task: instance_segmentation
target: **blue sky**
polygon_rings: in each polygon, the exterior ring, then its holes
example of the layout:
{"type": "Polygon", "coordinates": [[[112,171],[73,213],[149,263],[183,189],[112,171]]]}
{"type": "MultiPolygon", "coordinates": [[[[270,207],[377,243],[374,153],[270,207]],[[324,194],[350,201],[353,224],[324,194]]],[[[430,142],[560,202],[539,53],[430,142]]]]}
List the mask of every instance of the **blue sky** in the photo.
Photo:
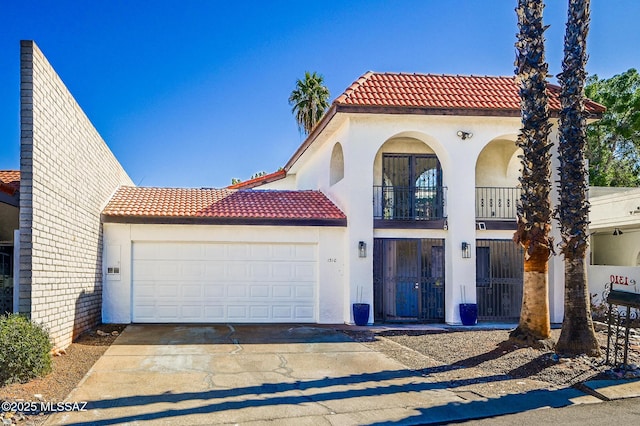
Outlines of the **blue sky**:
{"type": "MultiPolygon", "coordinates": [[[[516,27],[515,0],[355,0],[310,2],[290,1],[103,0],[71,1],[0,0],[0,169],[19,168],[19,39],[34,39],[135,183],[145,186],[220,187],[228,185],[232,177],[245,180],[258,171],[272,172],[283,166],[302,140],[286,99],[306,70],[322,73],[333,99],[366,71],[493,75],[513,75],[516,27]]],[[[606,78],[632,68],[640,68],[640,33],[637,29],[640,2],[635,0],[593,0],[591,32],[588,41],[588,72],[606,78]]],[[[567,0],[546,0],[545,21],[550,27],[547,33],[547,59],[553,75],[560,71],[567,0]]]]}

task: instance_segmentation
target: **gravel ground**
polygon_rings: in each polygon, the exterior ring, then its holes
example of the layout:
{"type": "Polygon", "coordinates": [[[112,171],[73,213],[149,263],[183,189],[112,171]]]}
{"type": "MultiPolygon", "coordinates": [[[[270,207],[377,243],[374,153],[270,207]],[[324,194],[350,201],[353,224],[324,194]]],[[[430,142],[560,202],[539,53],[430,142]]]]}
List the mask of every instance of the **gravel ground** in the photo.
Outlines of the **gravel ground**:
{"type": "MultiPolygon", "coordinates": [[[[493,397],[510,393],[517,393],[540,389],[554,389],[576,385],[587,380],[598,378],[612,378],[612,367],[605,364],[607,339],[606,330],[597,333],[603,356],[596,358],[581,356],[570,358],[557,356],[551,351],[522,348],[507,343],[509,330],[487,330],[449,329],[444,331],[395,330],[375,332],[348,332],[356,339],[376,350],[385,353],[410,368],[419,371],[445,388],[474,396],[493,397]]],[[[640,365],[640,334],[634,333],[628,362],[640,365]]],[[[552,337],[556,342],[561,330],[552,330],[552,337]]]]}

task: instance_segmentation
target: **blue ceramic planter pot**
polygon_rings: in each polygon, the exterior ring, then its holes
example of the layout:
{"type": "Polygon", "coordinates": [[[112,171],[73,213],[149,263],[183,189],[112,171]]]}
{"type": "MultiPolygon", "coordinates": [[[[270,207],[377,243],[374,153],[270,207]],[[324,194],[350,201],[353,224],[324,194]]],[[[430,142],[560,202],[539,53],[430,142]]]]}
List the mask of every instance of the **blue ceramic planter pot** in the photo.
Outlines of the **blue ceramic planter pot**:
{"type": "Polygon", "coordinates": [[[473,303],[464,303],[459,305],[459,309],[461,320],[463,325],[467,326],[476,325],[477,323],[477,315],[478,313],[477,308],[477,304],[473,303]]]}
{"type": "Polygon", "coordinates": [[[354,321],[357,326],[362,326],[367,325],[369,317],[370,309],[370,305],[366,303],[354,303],[352,307],[353,309],[353,315],[354,321]]]}

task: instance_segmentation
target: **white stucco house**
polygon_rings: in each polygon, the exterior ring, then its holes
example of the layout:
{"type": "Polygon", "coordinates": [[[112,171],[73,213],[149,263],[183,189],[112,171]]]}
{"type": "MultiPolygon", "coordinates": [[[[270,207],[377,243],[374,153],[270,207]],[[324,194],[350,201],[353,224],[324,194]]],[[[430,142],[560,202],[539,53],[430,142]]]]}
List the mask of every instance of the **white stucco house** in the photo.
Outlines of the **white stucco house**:
{"type": "MultiPolygon", "coordinates": [[[[101,213],[104,230],[102,314],[104,322],[276,322],[353,323],[351,304],[362,301],[371,305],[369,322],[460,322],[458,304],[477,302],[480,321],[512,321],[518,319],[522,293],[522,253],[511,240],[515,226],[515,209],[518,198],[519,152],[515,142],[520,126],[520,104],[515,78],[367,72],[336,98],[325,116],[280,171],[221,190],[120,187],[101,213]]],[[[551,322],[563,321],[563,258],[555,256],[550,263],[551,322]]],[[[554,124],[551,139],[557,141],[558,88],[549,84],[550,104],[554,124]]],[[[598,118],[605,108],[589,101],[585,107],[591,118],[598,118]]]]}
{"type": "MultiPolygon", "coordinates": [[[[353,323],[352,303],[365,302],[372,308],[367,322],[460,322],[458,303],[477,302],[479,321],[516,321],[519,316],[522,286],[522,253],[511,240],[515,225],[515,208],[518,198],[519,152],[515,142],[520,126],[519,96],[515,78],[367,72],[335,99],[328,112],[280,171],[223,189],[142,188],[135,185],[33,40],[20,42],[20,170],[6,171],[0,177],[0,246],[5,290],[13,282],[13,296],[2,303],[46,326],[56,347],[66,347],[77,335],[101,322],[238,322],[353,323]]],[[[618,253],[617,267],[637,267],[638,192],[598,197],[592,192],[593,267],[612,267],[608,254],[618,253]]],[[[563,321],[563,258],[555,255],[550,262],[551,322],[563,321]]],[[[558,88],[549,84],[553,142],[557,140],[558,88]]],[[[591,120],[600,117],[605,108],[587,101],[587,111],[591,120]]]]}

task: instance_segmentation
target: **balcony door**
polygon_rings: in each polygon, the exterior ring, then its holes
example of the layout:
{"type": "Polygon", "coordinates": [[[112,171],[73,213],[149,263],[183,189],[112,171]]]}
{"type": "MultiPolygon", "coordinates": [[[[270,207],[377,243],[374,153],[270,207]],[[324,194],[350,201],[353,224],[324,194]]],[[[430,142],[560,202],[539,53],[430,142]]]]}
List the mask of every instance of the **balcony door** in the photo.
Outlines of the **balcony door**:
{"type": "Polygon", "coordinates": [[[435,155],[425,154],[383,154],[383,188],[385,211],[385,217],[396,219],[424,219],[441,218],[443,214],[442,209],[442,173],[439,161],[435,155]]]}

